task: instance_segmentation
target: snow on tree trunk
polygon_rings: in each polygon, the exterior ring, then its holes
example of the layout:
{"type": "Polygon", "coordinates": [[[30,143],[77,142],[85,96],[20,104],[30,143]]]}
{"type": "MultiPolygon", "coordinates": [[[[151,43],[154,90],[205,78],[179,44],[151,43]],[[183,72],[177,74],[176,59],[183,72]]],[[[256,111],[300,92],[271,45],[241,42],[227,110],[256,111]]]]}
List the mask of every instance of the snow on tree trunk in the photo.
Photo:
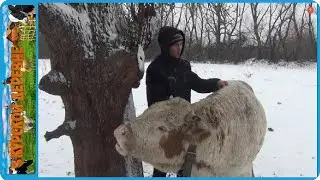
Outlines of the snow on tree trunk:
{"type": "MultiPolygon", "coordinates": [[[[135,176],[143,176],[143,173],[142,162],[130,156],[129,156],[125,158],[126,162],[127,177],[128,176],[130,177],[135,176]]],[[[136,114],[135,109],[132,92],[131,92],[128,99],[128,103],[126,106],[124,116],[124,121],[128,121],[133,120],[136,118],[136,114]]]]}
{"type": "Polygon", "coordinates": [[[50,50],[50,57],[52,70],[40,80],[39,88],[48,93],[61,96],[63,102],[65,106],[65,122],[55,130],[45,134],[46,141],[65,135],[70,137],[73,145],[74,153],[75,176],[143,176],[142,163],[129,157],[125,159],[118,154],[114,147],[116,142],[112,131],[124,121],[135,118],[135,113],[131,89],[138,87],[144,73],[144,53],[141,47],[128,48],[124,48],[118,35],[121,12],[118,4],[102,4],[94,3],[92,4],[39,4],[39,24],[40,30],[47,42],[50,50]]]}

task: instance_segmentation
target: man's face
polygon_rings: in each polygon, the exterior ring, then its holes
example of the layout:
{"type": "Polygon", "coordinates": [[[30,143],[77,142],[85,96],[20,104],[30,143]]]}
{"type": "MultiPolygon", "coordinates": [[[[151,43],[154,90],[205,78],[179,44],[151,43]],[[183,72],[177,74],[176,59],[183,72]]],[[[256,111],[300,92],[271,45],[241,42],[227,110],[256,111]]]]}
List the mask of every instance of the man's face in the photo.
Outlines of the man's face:
{"type": "Polygon", "coordinates": [[[170,47],[170,54],[172,57],[179,58],[182,50],[183,42],[184,41],[178,41],[178,42],[174,44],[171,46],[170,47]]]}

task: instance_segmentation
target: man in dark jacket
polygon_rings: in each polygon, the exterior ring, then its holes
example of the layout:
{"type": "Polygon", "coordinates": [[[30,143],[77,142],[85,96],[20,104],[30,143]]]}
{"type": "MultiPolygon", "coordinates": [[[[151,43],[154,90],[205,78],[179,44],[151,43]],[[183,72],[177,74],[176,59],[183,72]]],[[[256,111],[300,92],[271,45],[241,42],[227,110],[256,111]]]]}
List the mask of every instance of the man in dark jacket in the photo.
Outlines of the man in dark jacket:
{"type": "MultiPolygon", "coordinates": [[[[183,32],[177,28],[165,26],[160,29],[158,40],[161,50],[161,54],[153,61],[149,65],[146,72],[146,86],[148,107],[157,102],[167,100],[171,97],[180,97],[190,102],[191,102],[191,89],[199,93],[208,93],[216,91],[227,85],[227,82],[217,78],[205,79],[200,78],[196,73],[192,72],[190,63],[187,61],[180,58],[184,50],[185,36],[183,32]]],[[[166,177],[166,173],[160,171],[154,168],[153,177],[166,177]]],[[[177,177],[182,176],[178,172],[177,177]]]]}

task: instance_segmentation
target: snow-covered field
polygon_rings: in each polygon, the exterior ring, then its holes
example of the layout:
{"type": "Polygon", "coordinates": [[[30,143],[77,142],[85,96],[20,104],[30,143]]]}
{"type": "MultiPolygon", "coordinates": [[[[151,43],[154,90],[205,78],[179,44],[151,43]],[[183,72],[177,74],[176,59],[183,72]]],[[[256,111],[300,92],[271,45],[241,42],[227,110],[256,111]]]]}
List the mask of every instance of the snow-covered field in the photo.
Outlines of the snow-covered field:
{"type": "MultiPolygon", "coordinates": [[[[264,64],[242,65],[224,65],[202,64],[192,64],[193,71],[203,78],[218,77],[225,80],[232,79],[239,79],[247,81],[253,88],[257,96],[260,100],[266,111],[268,120],[268,127],[273,129],[273,131],[267,131],[265,142],[263,147],[254,163],[254,167],[255,175],[265,177],[301,176],[316,177],[317,158],[316,156],[317,150],[316,139],[317,131],[317,100],[316,65],[302,68],[291,66],[284,67],[276,66],[269,66],[264,64]]],[[[63,122],[64,118],[64,111],[62,102],[59,96],[53,96],[39,90],[39,176],[74,176],[73,167],[73,151],[71,140],[65,136],[46,142],[43,136],[46,131],[51,131],[63,122]]],[[[147,107],[145,87],[145,79],[143,79],[139,88],[133,90],[134,100],[137,115],[140,115],[147,107]]],[[[39,81],[50,69],[50,64],[49,60],[39,60],[39,81]]],[[[208,95],[192,92],[192,103],[208,95]]],[[[145,176],[151,176],[153,168],[149,165],[144,163],[144,168],[145,176]]]]}

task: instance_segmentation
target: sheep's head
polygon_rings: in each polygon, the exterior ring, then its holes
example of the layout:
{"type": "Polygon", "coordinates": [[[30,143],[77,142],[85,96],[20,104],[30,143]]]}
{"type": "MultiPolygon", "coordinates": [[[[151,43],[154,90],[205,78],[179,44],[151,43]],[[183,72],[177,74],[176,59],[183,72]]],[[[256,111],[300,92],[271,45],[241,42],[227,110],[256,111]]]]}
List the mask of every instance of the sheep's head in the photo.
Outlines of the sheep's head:
{"type": "Polygon", "coordinates": [[[200,120],[193,112],[191,104],[183,99],[179,98],[174,98],[170,100],[157,103],[151,106],[135,120],[125,124],[120,125],[114,132],[114,135],[117,140],[116,149],[122,156],[130,155],[149,163],[161,170],[166,170],[167,167],[179,169],[184,160],[183,157],[189,145],[196,143],[210,136],[210,132],[206,130],[199,128],[198,124],[200,120]]]}

